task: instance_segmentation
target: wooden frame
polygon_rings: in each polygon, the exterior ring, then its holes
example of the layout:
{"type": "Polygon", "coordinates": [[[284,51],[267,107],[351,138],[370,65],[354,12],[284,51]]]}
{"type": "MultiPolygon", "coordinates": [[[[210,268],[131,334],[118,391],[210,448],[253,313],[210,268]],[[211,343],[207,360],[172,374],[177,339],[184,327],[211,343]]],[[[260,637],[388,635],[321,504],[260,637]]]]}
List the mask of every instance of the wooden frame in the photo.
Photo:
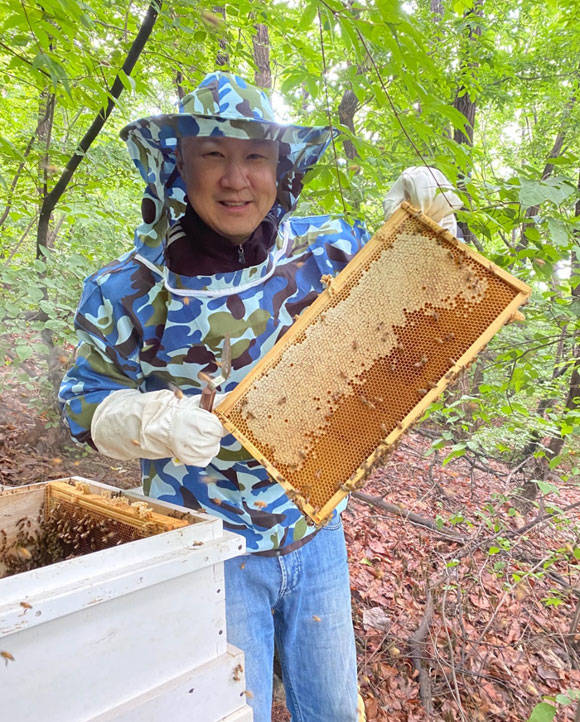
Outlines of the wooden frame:
{"type": "MultiPolygon", "coordinates": [[[[317,524],[324,524],[334,509],[352,490],[361,486],[372,468],[389,453],[406,430],[422,416],[428,407],[487,344],[502,326],[511,321],[524,319],[517,309],[527,301],[531,292],[530,287],[461,242],[422,213],[404,202],[387,222],[336,277],[326,279],[327,287],[311,305],[303,311],[289,330],[215,410],[222,423],[265,468],[274,480],[281,484],[298,507],[317,524]],[[410,224],[427,237],[426,242],[445,247],[450,258],[449,265],[469,267],[504,288],[503,295],[509,298],[492,320],[457,358],[451,358],[440,376],[431,380],[428,388],[420,389],[421,396],[409,411],[397,420],[396,426],[382,437],[371,453],[360,458],[329,498],[321,504],[312,504],[303,491],[291,482],[292,474],[282,473],[274,451],[260,446],[260,440],[243,431],[235,420],[240,418],[241,407],[250,392],[254,392],[259,386],[266,373],[273,373],[293,344],[308,344],[307,333],[331,308],[344,301],[346,292],[352,293],[354,281],[369,267],[380,251],[391,248],[384,239],[399,237],[410,224]],[[342,293],[343,300],[336,301],[342,293]]],[[[332,339],[328,340],[328,352],[332,356],[332,339]]],[[[311,375],[312,369],[305,369],[305,377],[311,375]]],[[[477,301],[481,308],[488,301],[477,301]]],[[[272,423],[281,423],[281,419],[274,419],[272,423]]],[[[463,316],[468,316],[463,307],[463,316]]]]}

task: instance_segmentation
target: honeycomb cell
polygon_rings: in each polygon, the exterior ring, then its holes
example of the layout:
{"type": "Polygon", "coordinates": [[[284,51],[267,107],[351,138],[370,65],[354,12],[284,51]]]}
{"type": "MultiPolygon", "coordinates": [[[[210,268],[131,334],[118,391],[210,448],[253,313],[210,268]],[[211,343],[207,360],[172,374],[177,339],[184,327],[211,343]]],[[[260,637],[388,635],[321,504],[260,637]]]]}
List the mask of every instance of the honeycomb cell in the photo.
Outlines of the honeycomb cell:
{"type": "Polygon", "coordinates": [[[493,265],[408,206],[393,216],[335,279],[327,280],[328,286],[246,378],[216,410],[223,423],[287,490],[298,506],[319,523],[354,485],[363,481],[371,465],[387,454],[395,441],[450,381],[449,372],[467,364],[529,295],[529,288],[493,265]]]}

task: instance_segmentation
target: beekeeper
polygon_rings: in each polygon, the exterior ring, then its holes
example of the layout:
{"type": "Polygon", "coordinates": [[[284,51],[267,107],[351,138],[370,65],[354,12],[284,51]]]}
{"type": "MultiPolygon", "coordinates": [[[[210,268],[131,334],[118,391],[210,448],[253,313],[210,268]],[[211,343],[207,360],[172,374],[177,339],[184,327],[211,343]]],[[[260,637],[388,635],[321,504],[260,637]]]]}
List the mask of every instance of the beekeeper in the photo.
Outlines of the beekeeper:
{"type": "MultiPolygon", "coordinates": [[[[289,710],[294,720],[352,722],[357,719],[357,675],[346,552],[340,517],[345,501],[322,531],[312,527],[284,491],[223,427],[215,415],[200,408],[200,372],[216,373],[226,335],[231,339],[232,370],[222,392],[232,390],[292,324],[294,318],[322,292],[321,275],[338,273],[368,238],[363,226],[327,216],[304,218],[293,216],[305,175],[317,162],[332,138],[330,128],[278,124],[265,94],[236,76],[213,72],[184,100],[178,114],[149,117],[129,124],[121,134],[146,185],[141,207],[143,222],[136,230],[135,248],[86,279],[75,323],[80,342],[76,361],[63,380],[59,398],[73,437],[118,460],[141,459],[144,494],[221,517],[225,528],[245,537],[247,556],[226,561],[228,641],[245,651],[245,675],[255,722],[269,722],[271,715],[273,651],[278,649],[289,710]]],[[[387,215],[405,198],[454,230],[453,206],[460,204],[443,176],[432,169],[407,169],[384,201],[387,215]]]]}

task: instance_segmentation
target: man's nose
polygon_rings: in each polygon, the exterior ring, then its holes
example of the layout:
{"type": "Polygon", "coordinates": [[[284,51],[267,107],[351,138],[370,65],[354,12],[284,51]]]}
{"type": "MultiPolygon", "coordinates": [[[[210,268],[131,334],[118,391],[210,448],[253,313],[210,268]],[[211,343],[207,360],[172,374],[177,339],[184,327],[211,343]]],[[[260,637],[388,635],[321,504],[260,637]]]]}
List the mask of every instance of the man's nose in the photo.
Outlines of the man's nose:
{"type": "Polygon", "coordinates": [[[239,189],[247,186],[247,177],[246,170],[243,163],[238,160],[232,159],[226,163],[221,179],[222,186],[234,189],[239,189]]]}

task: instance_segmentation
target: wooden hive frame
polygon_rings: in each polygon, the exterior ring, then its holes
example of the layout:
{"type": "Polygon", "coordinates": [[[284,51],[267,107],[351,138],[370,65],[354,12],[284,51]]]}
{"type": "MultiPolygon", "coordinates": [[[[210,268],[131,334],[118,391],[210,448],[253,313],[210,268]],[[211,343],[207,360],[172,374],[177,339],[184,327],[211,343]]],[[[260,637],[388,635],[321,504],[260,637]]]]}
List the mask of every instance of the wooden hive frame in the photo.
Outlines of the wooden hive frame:
{"type": "Polygon", "coordinates": [[[70,477],[19,487],[0,489],[0,579],[9,571],[34,569],[72,557],[107,548],[123,542],[128,542],[184,528],[197,520],[193,515],[172,511],[171,516],[163,506],[152,500],[134,497],[82,477],[70,477]]]}
{"type": "Polygon", "coordinates": [[[144,500],[134,500],[125,496],[120,492],[118,496],[93,488],[88,482],[73,478],[69,480],[55,480],[46,482],[45,515],[52,508],[60,504],[73,509],[78,509],[98,517],[114,520],[134,530],[141,535],[146,536],[185,527],[191,522],[186,519],[179,519],[157,512],[144,500]]]}
{"type": "Polygon", "coordinates": [[[405,202],[335,278],[326,278],[326,290],[300,314],[294,324],[215,410],[223,424],[284,488],[296,505],[317,524],[324,524],[340,501],[363,484],[373,466],[386,457],[403,434],[486,345],[504,324],[523,318],[517,309],[529,299],[532,289],[461,242],[411,205],[405,202]]]}

